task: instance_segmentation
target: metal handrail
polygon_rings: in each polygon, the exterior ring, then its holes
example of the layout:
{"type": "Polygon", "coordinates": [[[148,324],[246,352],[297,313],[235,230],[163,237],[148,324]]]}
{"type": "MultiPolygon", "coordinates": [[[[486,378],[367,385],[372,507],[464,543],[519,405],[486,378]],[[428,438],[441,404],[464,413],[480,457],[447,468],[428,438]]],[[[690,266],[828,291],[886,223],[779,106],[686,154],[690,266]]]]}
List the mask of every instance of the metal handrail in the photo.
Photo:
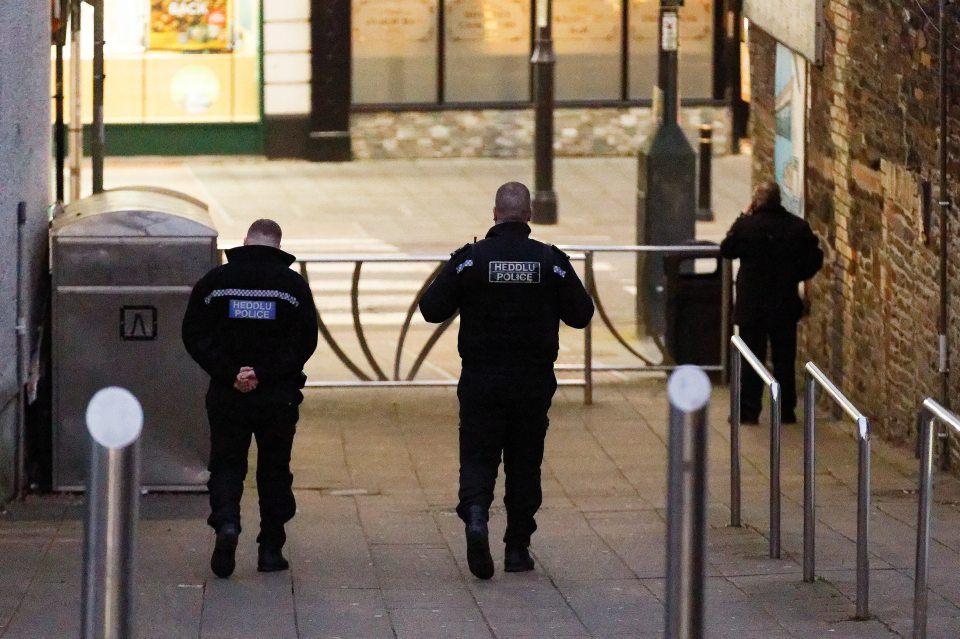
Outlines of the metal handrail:
{"type": "Polygon", "coordinates": [[[803,580],[810,583],[815,580],[815,438],[815,406],[817,385],[821,386],[856,424],[858,440],[858,476],[856,598],[856,619],[865,621],[869,616],[869,553],[870,469],[870,427],[868,418],[854,406],[812,361],[805,364],[804,435],[804,517],[803,580]]]}
{"type": "Polygon", "coordinates": [[[934,446],[936,435],[936,423],[940,422],[953,430],[956,434],[960,434],[960,418],[931,398],[926,398],[918,415],[921,422],[921,443],[922,449],[919,481],[918,520],[916,550],[914,607],[913,620],[913,639],[926,639],[927,631],[929,557],[929,547],[931,531],[930,516],[933,486],[932,482],[934,446]]]}
{"type": "Polygon", "coordinates": [[[781,415],[782,397],[780,384],[739,336],[733,336],[730,340],[731,345],[730,392],[731,413],[730,417],[731,493],[731,526],[737,527],[741,526],[741,489],[740,444],[742,378],[742,360],[746,361],[770,390],[770,436],[769,545],[769,557],[779,559],[781,555],[781,415]]]}
{"type": "MultiPolygon", "coordinates": [[[[453,321],[448,321],[436,327],[405,376],[400,374],[400,360],[410,325],[415,315],[418,298],[449,257],[444,255],[330,254],[312,254],[297,257],[299,271],[309,283],[308,264],[354,264],[350,294],[354,330],[363,355],[362,360],[354,361],[340,346],[318,310],[318,324],[321,335],[340,360],[356,377],[356,381],[329,381],[309,380],[305,386],[312,388],[338,388],[368,386],[454,386],[457,380],[414,380],[431,349],[453,321]],[[359,306],[360,274],[364,263],[433,263],[437,267],[414,297],[401,327],[392,370],[392,378],[388,377],[388,368],[380,365],[365,336],[359,306]]],[[[653,362],[632,345],[629,339],[620,333],[603,306],[597,287],[593,264],[596,253],[651,253],[684,257],[721,257],[718,246],[692,245],[659,246],[637,245],[606,246],[596,245],[560,245],[560,249],[567,252],[572,260],[584,262],[584,284],[594,300],[599,320],[625,350],[640,361],[635,364],[605,364],[593,362],[593,321],[584,330],[584,361],[582,365],[556,365],[558,371],[583,373],[583,378],[562,380],[562,385],[584,387],[584,404],[592,404],[594,374],[598,372],[673,371],[679,366],[669,361],[653,362]]],[[[729,260],[720,260],[722,295],[720,349],[720,361],[715,365],[702,365],[703,370],[719,372],[723,382],[727,378],[728,350],[727,336],[730,332],[732,288],[732,269],[729,260]]]]}

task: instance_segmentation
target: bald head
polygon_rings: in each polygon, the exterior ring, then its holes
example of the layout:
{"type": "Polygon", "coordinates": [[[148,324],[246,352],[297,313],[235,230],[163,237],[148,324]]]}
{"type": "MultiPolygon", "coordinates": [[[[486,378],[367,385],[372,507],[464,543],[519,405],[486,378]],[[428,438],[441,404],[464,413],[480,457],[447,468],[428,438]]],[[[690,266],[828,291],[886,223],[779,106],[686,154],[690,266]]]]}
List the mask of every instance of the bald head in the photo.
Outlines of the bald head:
{"type": "Polygon", "coordinates": [[[250,226],[244,240],[244,245],[255,245],[270,246],[275,248],[279,248],[281,243],[282,233],[281,227],[274,221],[269,219],[259,219],[250,226]]]}
{"type": "Polygon", "coordinates": [[[518,182],[509,182],[499,187],[495,198],[494,219],[497,224],[508,222],[529,222],[532,213],[530,192],[526,186],[518,182]]]}

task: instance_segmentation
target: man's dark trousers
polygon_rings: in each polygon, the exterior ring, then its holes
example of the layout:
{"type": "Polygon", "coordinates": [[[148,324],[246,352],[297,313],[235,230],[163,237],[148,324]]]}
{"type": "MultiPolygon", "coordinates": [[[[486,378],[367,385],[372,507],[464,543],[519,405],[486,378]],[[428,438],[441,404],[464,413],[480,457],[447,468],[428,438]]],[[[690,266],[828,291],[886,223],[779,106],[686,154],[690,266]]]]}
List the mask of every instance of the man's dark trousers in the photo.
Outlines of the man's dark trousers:
{"type": "Polygon", "coordinates": [[[290,460],[293,440],[299,415],[299,407],[295,404],[268,405],[264,403],[240,400],[225,404],[211,402],[208,397],[207,408],[211,434],[210,473],[208,484],[211,511],[207,523],[216,530],[225,523],[233,523],[240,527],[240,501],[247,469],[247,458],[252,435],[257,441],[257,470],[256,475],[261,523],[261,530],[256,542],[281,548],[286,540],[284,526],[296,513],[296,504],[292,489],[292,475],[290,471],[290,460]]]}
{"type": "MultiPolygon", "coordinates": [[[[781,389],[781,411],[783,416],[795,416],[796,400],[795,365],[797,345],[797,321],[769,321],[739,325],[739,335],[761,362],[766,362],[768,339],[770,344],[774,378],[779,382],[781,389]]],[[[741,416],[745,419],[756,420],[760,413],[764,388],[763,382],[748,364],[742,366],[741,416]]]]}
{"type": "Polygon", "coordinates": [[[545,437],[549,423],[547,415],[557,384],[551,365],[537,370],[512,371],[463,369],[458,387],[460,406],[460,481],[458,513],[465,522],[470,506],[479,505],[487,513],[493,500],[495,484],[502,453],[505,475],[505,505],[507,513],[507,524],[504,543],[527,547],[536,525],[534,516],[542,503],[541,474],[545,437]]]}

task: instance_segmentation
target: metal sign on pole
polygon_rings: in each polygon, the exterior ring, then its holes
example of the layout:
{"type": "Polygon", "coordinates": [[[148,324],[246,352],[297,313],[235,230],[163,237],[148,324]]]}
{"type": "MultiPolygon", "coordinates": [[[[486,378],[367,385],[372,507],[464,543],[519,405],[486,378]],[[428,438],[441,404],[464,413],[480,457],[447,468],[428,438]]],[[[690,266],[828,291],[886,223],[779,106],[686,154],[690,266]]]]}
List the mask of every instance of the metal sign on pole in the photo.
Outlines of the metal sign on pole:
{"type": "Polygon", "coordinates": [[[666,639],[703,639],[704,622],[707,472],[708,406],[712,387],[706,373],[696,366],[681,366],[670,376],[667,388],[669,403],[669,439],[668,462],[666,609],[665,614],[666,639]]]}
{"type": "Polygon", "coordinates": [[[86,412],[87,427],[91,438],[90,465],[87,483],[87,509],[84,542],[81,627],[83,639],[122,639],[133,636],[133,576],[136,522],[138,517],[140,452],[139,442],[143,421],[143,412],[139,401],[126,389],[113,386],[99,390],[89,402],[86,412]]]}
{"type": "MultiPolygon", "coordinates": [[[[646,140],[638,154],[637,245],[680,245],[695,239],[696,192],[696,155],[679,124],[678,69],[678,51],[680,44],[678,2],[661,0],[659,31],[658,81],[654,102],[660,106],[657,129],[646,140]]],[[[660,339],[666,332],[665,306],[666,302],[664,262],[658,256],[637,261],[637,315],[638,333],[660,339]]]]}

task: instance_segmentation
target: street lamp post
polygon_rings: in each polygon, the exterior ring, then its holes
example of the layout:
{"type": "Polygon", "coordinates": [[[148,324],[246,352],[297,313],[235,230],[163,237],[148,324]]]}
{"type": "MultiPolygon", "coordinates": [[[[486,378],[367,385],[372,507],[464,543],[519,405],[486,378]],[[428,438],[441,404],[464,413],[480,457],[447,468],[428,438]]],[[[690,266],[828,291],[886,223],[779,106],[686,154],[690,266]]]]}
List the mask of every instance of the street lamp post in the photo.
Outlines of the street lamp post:
{"type": "MultiPolygon", "coordinates": [[[[695,238],[696,192],[696,155],[679,124],[678,69],[679,25],[679,9],[683,0],[661,0],[659,30],[658,84],[654,101],[660,111],[656,130],[646,140],[638,155],[637,234],[637,243],[643,245],[676,245],[685,243],[695,238]]],[[[659,256],[637,257],[637,313],[638,333],[661,339],[666,333],[665,303],[666,297],[663,258],[659,256]]]]}
{"type": "Polygon", "coordinates": [[[539,224],[556,224],[558,220],[557,209],[557,198],[553,184],[553,150],[554,132],[555,70],[556,56],[553,48],[552,35],[552,0],[537,0],[537,26],[535,47],[531,62],[533,67],[535,100],[535,186],[532,222],[539,224]]]}

